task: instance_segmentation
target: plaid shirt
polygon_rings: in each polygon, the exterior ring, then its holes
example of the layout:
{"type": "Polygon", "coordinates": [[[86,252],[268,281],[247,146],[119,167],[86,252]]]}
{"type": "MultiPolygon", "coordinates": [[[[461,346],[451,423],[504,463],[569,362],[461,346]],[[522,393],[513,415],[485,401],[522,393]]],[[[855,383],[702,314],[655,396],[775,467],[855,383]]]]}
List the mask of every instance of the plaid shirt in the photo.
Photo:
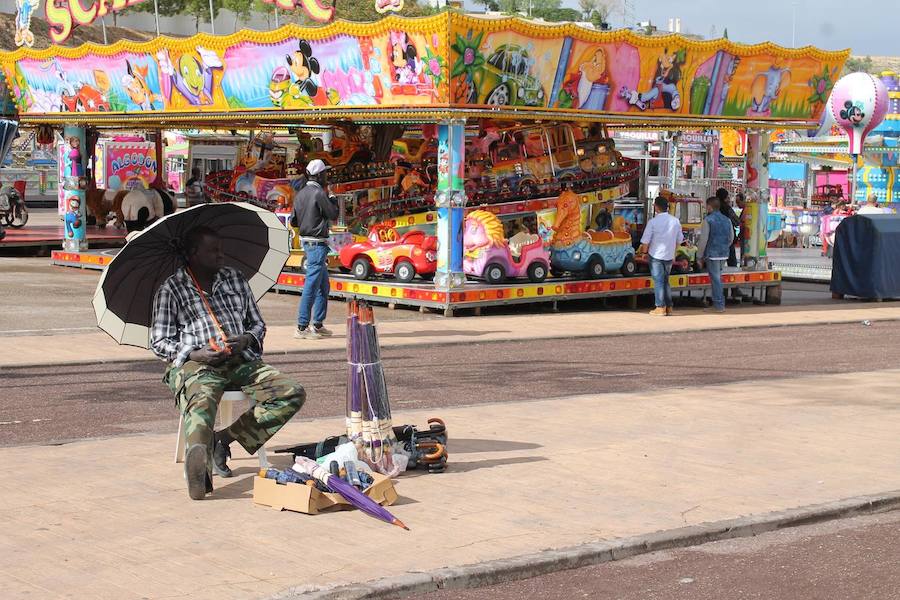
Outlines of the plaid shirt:
{"type": "MultiPolygon", "coordinates": [[[[180,367],[188,360],[191,352],[207,346],[210,338],[217,336],[216,329],[195,285],[185,268],[181,268],[161,285],[155,295],[153,309],[153,324],[150,331],[150,343],[152,351],[160,358],[180,367]]],[[[206,297],[227,336],[250,334],[256,341],[245,349],[242,356],[249,361],[261,358],[266,327],[247,281],[239,271],[225,266],[215,275],[211,293],[206,297]]]]}

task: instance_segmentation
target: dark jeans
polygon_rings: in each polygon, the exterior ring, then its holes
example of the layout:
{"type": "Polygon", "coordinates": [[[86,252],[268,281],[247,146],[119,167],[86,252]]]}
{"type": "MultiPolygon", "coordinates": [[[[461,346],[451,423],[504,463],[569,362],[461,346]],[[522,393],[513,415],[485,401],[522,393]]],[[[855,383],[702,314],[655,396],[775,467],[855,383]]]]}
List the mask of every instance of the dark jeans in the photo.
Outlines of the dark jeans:
{"type": "Polygon", "coordinates": [[[671,307],[673,306],[669,281],[673,261],[665,261],[650,257],[650,270],[654,285],[655,303],[656,307],[660,308],[671,307]]]}

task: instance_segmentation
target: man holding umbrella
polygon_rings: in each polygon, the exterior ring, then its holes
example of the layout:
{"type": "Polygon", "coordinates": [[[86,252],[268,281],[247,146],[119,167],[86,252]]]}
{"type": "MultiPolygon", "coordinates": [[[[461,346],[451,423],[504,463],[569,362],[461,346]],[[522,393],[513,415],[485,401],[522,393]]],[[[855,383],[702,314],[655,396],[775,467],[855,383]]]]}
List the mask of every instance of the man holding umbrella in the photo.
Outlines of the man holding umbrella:
{"type": "Polygon", "coordinates": [[[222,236],[213,228],[201,225],[188,231],[179,242],[185,263],[163,282],[154,295],[149,345],[156,355],[169,363],[164,380],[171,389],[184,416],[183,426],[186,441],[185,470],[190,498],[199,500],[212,491],[211,470],[224,477],[232,476],[227,464],[230,453],[229,445],[235,440],[252,455],[299,410],[305,401],[305,392],[301,386],[262,361],[262,350],[266,329],[250,284],[239,270],[225,265],[222,236]],[[218,432],[213,430],[218,404],[227,386],[238,386],[255,401],[255,405],[230,426],[218,432]]]}

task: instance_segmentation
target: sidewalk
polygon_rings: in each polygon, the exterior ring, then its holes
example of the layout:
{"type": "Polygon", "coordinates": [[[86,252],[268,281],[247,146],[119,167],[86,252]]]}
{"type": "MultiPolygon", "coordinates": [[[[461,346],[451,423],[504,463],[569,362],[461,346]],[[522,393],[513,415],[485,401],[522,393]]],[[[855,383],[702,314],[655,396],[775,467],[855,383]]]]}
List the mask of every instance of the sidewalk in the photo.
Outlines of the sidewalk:
{"type": "MultiPolygon", "coordinates": [[[[4,599],[68,597],[125,600],[145,598],[237,599],[266,597],[292,587],[358,582],[448,566],[457,566],[706,522],[900,489],[900,403],[896,395],[900,370],[627,394],[575,397],[517,404],[483,405],[439,411],[449,429],[451,470],[441,475],[406,474],[396,484],[402,499],[391,510],[412,529],[409,533],[354,512],[308,516],[254,506],[250,498],[256,460],[235,452],[235,479],[216,479],[217,493],[208,501],[189,502],[179,466],[170,462],[176,434],[133,436],[63,445],[3,448],[0,453],[8,477],[0,488],[0,577],[4,599]]],[[[300,420],[287,425],[272,445],[316,440],[341,430],[342,419],[300,420]]],[[[394,422],[423,423],[432,412],[400,412],[394,422]]]]}
{"type": "MultiPolygon", "coordinates": [[[[422,321],[379,321],[379,338],[383,347],[517,340],[649,334],[722,329],[855,322],[900,319],[900,305],[893,303],[844,303],[831,306],[794,307],[744,306],[733,309],[722,315],[691,308],[680,310],[671,318],[650,317],[646,312],[611,311],[503,316],[462,317],[422,321]]],[[[93,333],[48,336],[38,335],[3,338],[3,343],[15,347],[15,351],[0,354],[0,368],[15,366],[146,360],[153,357],[148,350],[118,345],[108,336],[99,330],[93,333]]],[[[335,338],[313,341],[292,339],[293,328],[289,326],[270,327],[266,339],[266,351],[268,355],[285,353],[345,349],[344,326],[335,326],[335,338]]]]}

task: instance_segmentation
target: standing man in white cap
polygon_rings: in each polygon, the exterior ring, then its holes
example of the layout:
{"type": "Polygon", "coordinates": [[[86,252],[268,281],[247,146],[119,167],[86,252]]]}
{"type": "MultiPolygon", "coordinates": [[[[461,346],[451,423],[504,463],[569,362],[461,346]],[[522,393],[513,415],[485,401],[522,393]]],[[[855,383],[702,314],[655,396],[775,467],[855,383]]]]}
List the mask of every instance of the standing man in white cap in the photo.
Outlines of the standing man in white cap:
{"type": "Polygon", "coordinates": [[[306,262],[306,278],[298,310],[297,327],[294,337],[298,339],[320,339],[324,336],[329,336],[333,333],[323,326],[327,313],[329,283],[327,259],[329,251],[329,221],[336,219],[339,211],[337,203],[326,192],[327,179],[326,172],[330,167],[318,158],[308,164],[306,170],[309,180],[294,196],[294,202],[292,220],[296,222],[306,262]]]}

